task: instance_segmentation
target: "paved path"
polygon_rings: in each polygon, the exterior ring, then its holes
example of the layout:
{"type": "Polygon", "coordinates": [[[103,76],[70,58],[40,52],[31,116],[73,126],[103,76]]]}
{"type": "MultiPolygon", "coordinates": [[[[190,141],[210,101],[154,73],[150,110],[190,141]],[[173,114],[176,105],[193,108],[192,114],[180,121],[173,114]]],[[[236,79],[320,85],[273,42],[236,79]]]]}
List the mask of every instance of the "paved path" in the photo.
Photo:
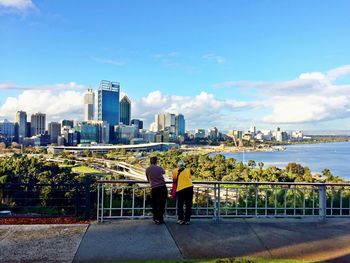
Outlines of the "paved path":
{"type": "Polygon", "coordinates": [[[108,223],[96,224],[90,226],[77,252],[74,262],[89,262],[100,261],[140,259],[190,259],[234,257],[255,257],[272,258],[303,259],[311,261],[350,262],[350,219],[333,219],[323,223],[316,220],[280,219],[235,219],[216,223],[210,220],[194,220],[190,226],[178,225],[173,221],[169,221],[164,225],[154,225],[150,220],[116,221],[108,223]]]}
{"type": "Polygon", "coordinates": [[[113,261],[157,259],[161,260],[176,259],[240,257],[282,258],[293,259],[303,259],[311,261],[350,262],[350,219],[329,219],[323,223],[316,220],[282,219],[234,219],[216,223],[209,219],[204,220],[193,220],[191,225],[178,225],[172,220],[168,220],[165,225],[154,225],[151,220],[135,220],[106,222],[102,224],[80,225],[38,225],[0,226],[0,262],[104,262],[113,261]]]}

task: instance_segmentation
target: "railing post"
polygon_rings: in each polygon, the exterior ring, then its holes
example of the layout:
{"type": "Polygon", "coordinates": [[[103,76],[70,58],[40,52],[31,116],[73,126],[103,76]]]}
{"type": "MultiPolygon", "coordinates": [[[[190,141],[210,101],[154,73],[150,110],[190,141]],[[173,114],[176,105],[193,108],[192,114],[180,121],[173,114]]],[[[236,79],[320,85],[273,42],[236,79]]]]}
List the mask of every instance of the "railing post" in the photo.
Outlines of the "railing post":
{"type": "Polygon", "coordinates": [[[221,206],[220,201],[221,203],[220,199],[221,201],[220,196],[220,184],[218,184],[217,193],[218,193],[217,200],[217,217],[216,222],[219,222],[220,220],[221,210],[221,206]]]}
{"type": "Polygon", "coordinates": [[[90,175],[88,175],[86,176],[85,185],[85,219],[90,219],[91,203],[91,179],[90,175]]]}
{"type": "Polygon", "coordinates": [[[216,195],[217,191],[217,187],[215,183],[214,184],[214,199],[213,206],[214,204],[213,219],[215,221],[217,221],[217,202],[216,198],[217,199],[216,195]]]}
{"type": "Polygon", "coordinates": [[[324,185],[320,185],[318,191],[319,189],[319,218],[321,221],[325,221],[327,213],[326,206],[326,186],[324,185]]]}

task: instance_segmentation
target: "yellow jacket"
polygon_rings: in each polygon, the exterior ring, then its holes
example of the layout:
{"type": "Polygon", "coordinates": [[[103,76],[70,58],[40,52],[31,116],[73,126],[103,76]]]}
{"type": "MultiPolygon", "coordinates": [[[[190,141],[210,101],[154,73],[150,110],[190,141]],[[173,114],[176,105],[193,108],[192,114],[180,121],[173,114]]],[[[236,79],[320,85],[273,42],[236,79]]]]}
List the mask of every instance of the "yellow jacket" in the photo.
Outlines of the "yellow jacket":
{"type": "MultiPolygon", "coordinates": [[[[190,169],[186,168],[180,173],[180,175],[177,183],[177,187],[176,192],[178,192],[186,188],[191,187],[193,186],[190,169]]],[[[178,174],[178,168],[177,168],[173,171],[172,176],[172,177],[175,182],[178,174]]]]}

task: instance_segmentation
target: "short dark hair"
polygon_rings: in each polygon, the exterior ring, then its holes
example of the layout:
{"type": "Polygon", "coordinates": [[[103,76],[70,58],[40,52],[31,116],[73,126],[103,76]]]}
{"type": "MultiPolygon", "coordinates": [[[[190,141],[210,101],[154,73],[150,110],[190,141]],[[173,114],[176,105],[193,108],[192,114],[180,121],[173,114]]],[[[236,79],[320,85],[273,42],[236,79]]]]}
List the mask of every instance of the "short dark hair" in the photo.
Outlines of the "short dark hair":
{"type": "Polygon", "coordinates": [[[150,163],[154,165],[157,163],[157,157],[156,156],[152,156],[151,158],[150,156],[150,163]]]}

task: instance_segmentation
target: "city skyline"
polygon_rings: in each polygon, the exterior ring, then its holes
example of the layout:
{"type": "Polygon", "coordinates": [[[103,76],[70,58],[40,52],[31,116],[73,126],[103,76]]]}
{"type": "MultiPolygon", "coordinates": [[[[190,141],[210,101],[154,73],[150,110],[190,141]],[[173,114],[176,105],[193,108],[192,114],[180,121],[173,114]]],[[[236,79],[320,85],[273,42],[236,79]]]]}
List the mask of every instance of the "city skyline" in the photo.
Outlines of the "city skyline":
{"type": "Polygon", "coordinates": [[[258,1],[250,3],[223,1],[220,5],[206,1],[167,3],[157,1],[151,6],[144,1],[136,3],[102,1],[98,3],[92,2],[82,5],[65,1],[57,3],[41,1],[19,0],[12,3],[0,0],[0,32],[3,37],[0,43],[0,119],[13,120],[15,111],[24,110],[29,115],[38,112],[47,113],[47,122],[65,119],[83,120],[83,102],[84,92],[91,87],[96,93],[100,79],[118,80],[121,90],[120,97],[127,95],[133,104],[131,118],[143,119],[145,127],[149,126],[158,112],[184,113],[188,129],[218,127],[222,130],[245,129],[253,124],[264,129],[279,126],[286,130],[322,130],[327,129],[350,130],[350,55],[347,51],[350,43],[350,19],[347,14],[350,4],[346,1],[333,1],[332,5],[315,1],[285,1],[281,3],[258,1]],[[100,35],[109,35],[109,41],[101,41],[100,35]],[[112,19],[113,13],[118,11],[118,20],[112,19]]]}

